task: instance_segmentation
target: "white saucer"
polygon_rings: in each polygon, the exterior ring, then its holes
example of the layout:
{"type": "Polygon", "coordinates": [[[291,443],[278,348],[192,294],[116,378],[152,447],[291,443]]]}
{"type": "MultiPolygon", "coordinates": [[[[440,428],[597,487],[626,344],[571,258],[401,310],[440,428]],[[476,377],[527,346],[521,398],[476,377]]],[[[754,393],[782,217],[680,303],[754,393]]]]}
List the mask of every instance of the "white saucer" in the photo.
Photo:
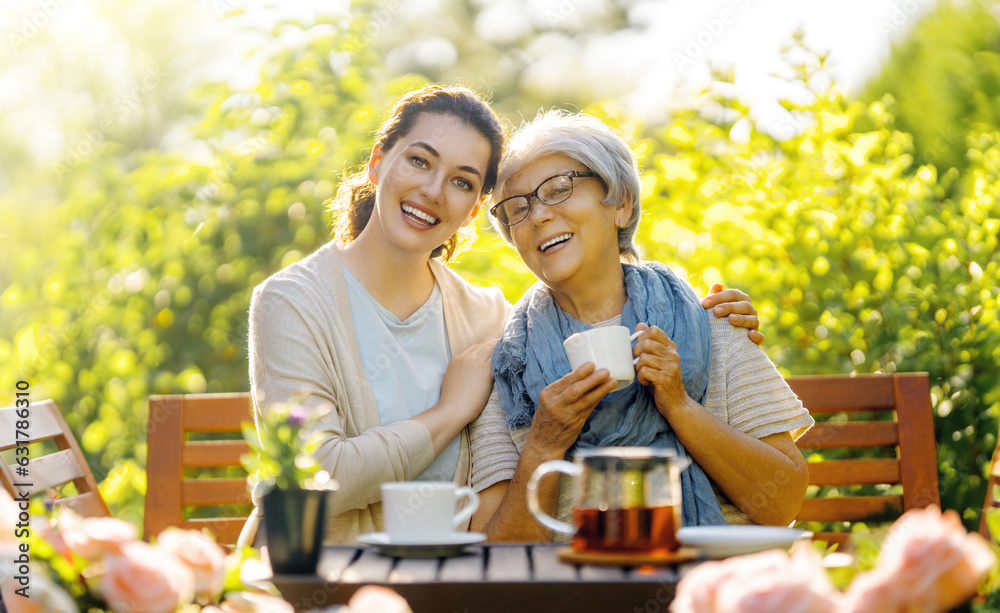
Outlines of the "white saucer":
{"type": "Polygon", "coordinates": [[[811,537],[813,533],[803,530],[783,527],[750,525],[736,525],[732,526],[696,526],[680,528],[677,533],[678,539],[683,545],[700,549],[705,556],[711,559],[715,559],[764,551],[770,549],[786,549],[792,545],[794,541],[811,537]]]}
{"type": "Polygon", "coordinates": [[[372,546],[385,555],[395,557],[440,557],[456,555],[462,553],[466,547],[485,541],[486,535],[482,533],[464,532],[458,532],[451,534],[444,538],[436,539],[432,542],[414,542],[395,540],[386,532],[377,532],[360,535],[357,540],[363,544],[372,546]]]}

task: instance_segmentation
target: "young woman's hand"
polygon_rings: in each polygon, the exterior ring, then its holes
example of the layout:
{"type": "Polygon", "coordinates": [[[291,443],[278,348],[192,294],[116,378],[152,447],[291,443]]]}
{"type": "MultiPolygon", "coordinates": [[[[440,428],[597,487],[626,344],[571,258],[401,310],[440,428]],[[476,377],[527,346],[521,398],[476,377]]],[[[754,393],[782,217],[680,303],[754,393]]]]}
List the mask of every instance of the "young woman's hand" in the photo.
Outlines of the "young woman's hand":
{"type": "Polygon", "coordinates": [[[711,286],[709,294],[702,302],[702,306],[707,309],[712,309],[713,314],[717,317],[727,316],[730,323],[735,326],[749,329],[748,336],[755,344],[760,345],[765,341],[765,335],[759,331],[759,321],[756,310],[747,294],[739,290],[733,289],[723,289],[722,284],[716,283],[711,286]]]}
{"type": "Polygon", "coordinates": [[[534,443],[561,458],[577,439],[588,417],[603,397],[614,389],[616,382],[607,369],[596,370],[593,363],[588,362],[543,389],[539,397],[539,406],[534,416],[529,435],[534,437],[534,443]]]}
{"type": "Polygon", "coordinates": [[[488,400],[493,384],[491,357],[493,349],[498,339],[491,339],[468,346],[453,357],[446,370],[442,383],[440,400],[438,404],[447,404],[458,415],[462,416],[466,424],[478,417],[488,400]]]}
{"type": "Polygon", "coordinates": [[[636,331],[642,331],[633,349],[633,355],[639,358],[636,364],[636,377],[639,383],[650,388],[657,408],[669,420],[671,410],[683,406],[689,399],[683,385],[679,355],[675,344],[662,329],[655,326],[650,327],[640,322],[636,327],[636,331]]]}

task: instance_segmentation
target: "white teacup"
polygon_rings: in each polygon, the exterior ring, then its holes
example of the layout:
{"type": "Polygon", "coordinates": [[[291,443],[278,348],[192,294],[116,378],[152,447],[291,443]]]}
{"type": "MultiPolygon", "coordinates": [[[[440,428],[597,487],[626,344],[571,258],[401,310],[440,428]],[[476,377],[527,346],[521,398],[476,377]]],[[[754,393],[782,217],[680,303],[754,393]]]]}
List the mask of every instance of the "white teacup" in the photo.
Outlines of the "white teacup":
{"type": "Polygon", "coordinates": [[[479,506],[479,496],[469,487],[461,487],[449,482],[412,481],[385,483],[381,484],[383,517],[386,531],[393,543],[404,544],[414,544],[442,542],[454,534],[456,528],[469,519],[479,506]],[[469,504],[456,513],[458,503],[461,498],[468,498],[469,504]]]}
{"type": "Polygon", "coordinates": [[[607,368],[617,383],[613,391],[617,391],[626,387],[635,379],[635,365],[638,359],[632,357],[632,343],[642,332],[630,334],[628,328],[621,326],[610,326],[588,330],[572,335],[564,341],[563,345],[572,370],[575,370],[587,362],[594,362],[596,369],[607,368]]]}

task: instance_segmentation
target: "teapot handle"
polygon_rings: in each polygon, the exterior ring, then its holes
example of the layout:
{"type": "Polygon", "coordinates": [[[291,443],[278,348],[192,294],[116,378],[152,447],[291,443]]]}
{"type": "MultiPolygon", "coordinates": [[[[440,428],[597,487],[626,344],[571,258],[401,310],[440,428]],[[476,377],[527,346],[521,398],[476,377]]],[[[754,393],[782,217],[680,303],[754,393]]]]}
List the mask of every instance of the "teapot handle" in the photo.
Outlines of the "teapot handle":
{"type": "Polygon", "coordinates": [[[570,524],[557,520],[543,511],[540,506],[538,498],[538,489],[540,480],[546,475],[553,472],[560,472],[575,477],[579,477],[582,471],[580,467],[570,462],[563,460],[551,460],[543,463],[536,468],[529,481],[527,487],[528,497],[527,501],[529,509],[536,519],[548,529],[565,534],[573,534],[577,530],[570,524]]]}

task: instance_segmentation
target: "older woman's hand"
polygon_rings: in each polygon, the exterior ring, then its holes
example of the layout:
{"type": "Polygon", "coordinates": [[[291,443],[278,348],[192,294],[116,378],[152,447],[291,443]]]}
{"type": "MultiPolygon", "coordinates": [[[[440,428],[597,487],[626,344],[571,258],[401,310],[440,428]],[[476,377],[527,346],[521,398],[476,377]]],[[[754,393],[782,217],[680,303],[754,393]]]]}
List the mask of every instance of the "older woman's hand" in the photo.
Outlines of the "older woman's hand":
{"type": "Polygon", "coordinates": [[[603,397],[614,389],[616,382],[607,369],[595,370],[594,364],[588,362],[544,388],[539,397],[539,407],[535,413],[529,435],[534,437],[534,442],[542,448],[555,453],[561,457],[577,439],[588,417],[603,397]]]}
{"type": "Polygon", "coordinates": [[[650,388],[656,405],[661,414],[669,419],[671,411],[684,405],[689,399],[683,385],[679,356],[676,345],[663,330],[655,326],[650,327],[643,323],[638,323],[635,331],[642,331],[633,350],[633,355],[639,358],[636,364],[636,379],[642,384],[650,388]]]}

